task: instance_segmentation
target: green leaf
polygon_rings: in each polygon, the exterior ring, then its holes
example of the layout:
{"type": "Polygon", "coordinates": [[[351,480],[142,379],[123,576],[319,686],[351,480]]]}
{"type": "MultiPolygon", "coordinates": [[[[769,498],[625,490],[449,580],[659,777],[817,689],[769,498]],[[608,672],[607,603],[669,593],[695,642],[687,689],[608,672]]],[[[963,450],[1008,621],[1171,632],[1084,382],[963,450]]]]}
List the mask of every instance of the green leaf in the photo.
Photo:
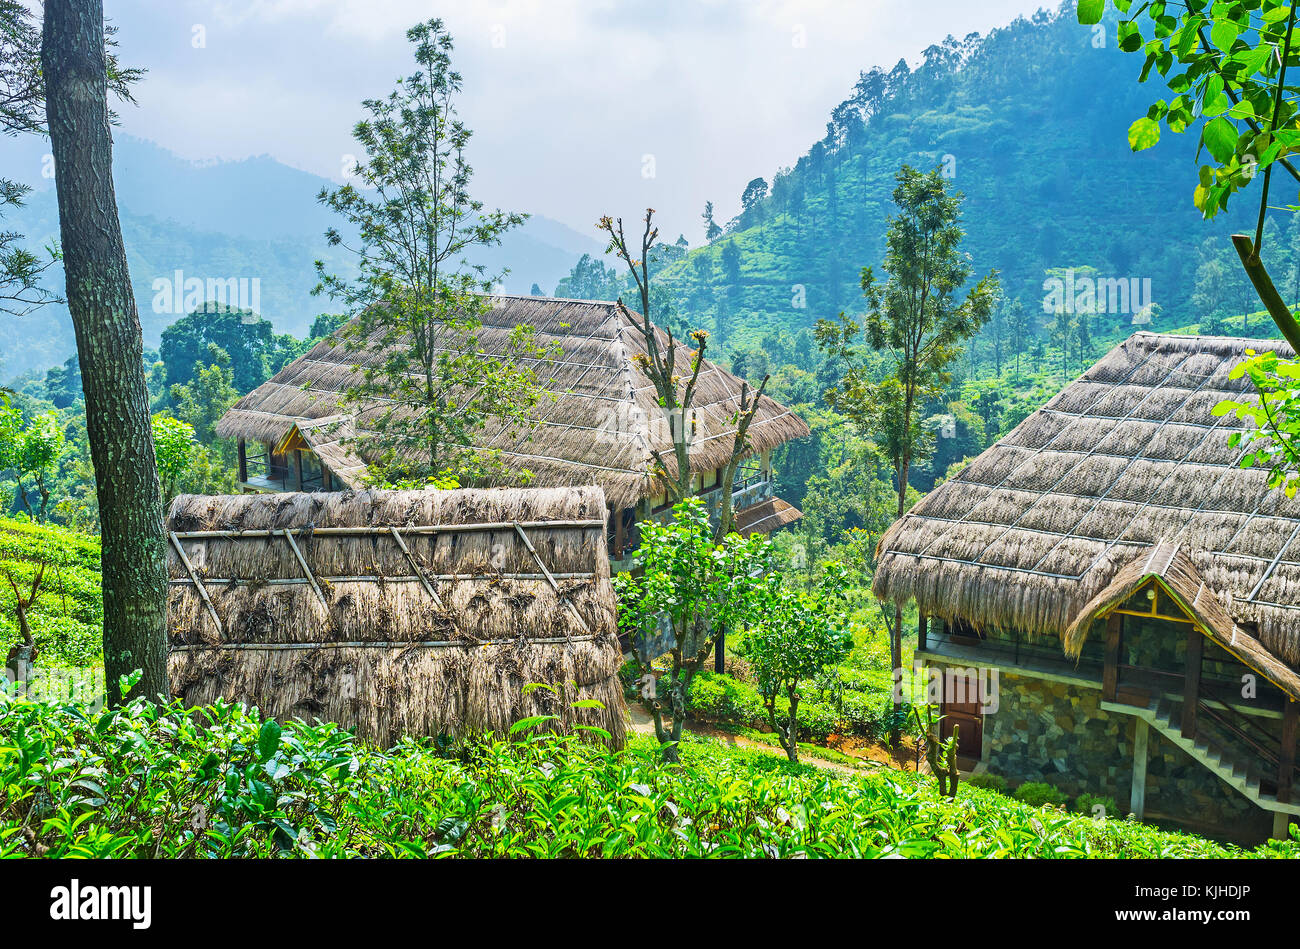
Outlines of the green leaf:
{"type": "Polygon", "coordinates": [[[554,720],[558,716],[552,715],[539,715],[522,718],[511,725],[509,732],[512,735],[528,729],[550,720],[554,720]]]}
{"type": "Polygon", "coordinates": [[[1230,50],[1238,35],[1238,29],[1236,24],[1228,20],[1221,19],[1213,23],[1210,30],[1210,42],[1219,49],[1226,52],[1230,50]]]}
{"type": "Polygon", "coordinates": [[[1078,22],[1083,25],[1092,25],[1100,22],[1105,8],[1105,0],[1079,0],[1077,11],[1078,22]]]}
{"type": "Polygon", "coordinates": [[[275,753],[278,748],[282,730],[278,722],[273,719],[269,719],[263,723],[258,737],[257,744],[260,760],[264,762],[270,759],[275,753]]]}
{"type": "Polygon", "coordinates": [[[1159,142],[1160,130],[1159,124],[1148,117],[1144,116],[1133,122],[1128,131],[1128,138],[1131,150],[1135,152],[1144,150],[1152,147],[1159,142]]]}
{"type": "MultiPolygon", "coordinates": [[[[1232,122],[1222,117],[1218,117],[1206,123],[1203,130],[1202,137],[1205,145],[1215,159],[1222,164],[1227,163],[1232,157],[1235,151],[1238,136],[1236,128],[1232,122]]],[[[1132,130],[1130,130],[1130,142],[1132,138],[1132,130]]]]}

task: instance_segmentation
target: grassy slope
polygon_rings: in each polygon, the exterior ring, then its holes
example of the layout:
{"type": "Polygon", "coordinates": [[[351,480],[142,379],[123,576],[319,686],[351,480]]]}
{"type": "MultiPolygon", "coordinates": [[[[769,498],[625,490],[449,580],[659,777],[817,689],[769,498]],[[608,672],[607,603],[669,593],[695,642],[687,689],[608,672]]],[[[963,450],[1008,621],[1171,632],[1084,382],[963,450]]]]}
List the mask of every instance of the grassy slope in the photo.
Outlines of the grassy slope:
{"type": "Polygon", "coordinates": [[[26,521],[0,518],[0,531],[4,536],[0,545],[0,649],[5,653],[20,638],[14,610],[15,594],[8,581],[11,576],[20,591],[26,593],[36,565],[18,558],[5,559],[2,550],[11,548],[11,540],[18,549],[33,551],[47,544],[57,547],[66,559],[68,566],[46,573],[41,592],[29,617],[40,654],[38,666],[66,665],[77,666],[94,662],[102,653],[102,609],[100,585],[100,547],[97,539],[61,527],[36,525],[26,521]]]}

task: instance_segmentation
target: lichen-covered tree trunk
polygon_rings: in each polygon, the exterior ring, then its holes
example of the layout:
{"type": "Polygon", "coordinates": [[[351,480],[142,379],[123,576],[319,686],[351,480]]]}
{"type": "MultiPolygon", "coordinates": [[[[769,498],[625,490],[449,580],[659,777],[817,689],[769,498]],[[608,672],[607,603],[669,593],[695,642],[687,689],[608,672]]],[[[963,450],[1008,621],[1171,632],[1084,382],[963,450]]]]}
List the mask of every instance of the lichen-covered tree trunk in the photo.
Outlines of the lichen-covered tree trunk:
{"type": "Polygon", "coordinates": [[[102,0],[45,0],[42,54],[48,124],[54,159],[68,305],[74,325],[85,397],[88,439],[95,472],[101,524],[105,670],[110,701],[120,701],[117,676],[139,669],[143,674],[138,691],[150,698],[167,692],[165,637],[167,583],[161,497],[151,433],[148,394],[142,367],[142,336],[119,223],[112,177],[112,145],[108,117],[102,0]]]}

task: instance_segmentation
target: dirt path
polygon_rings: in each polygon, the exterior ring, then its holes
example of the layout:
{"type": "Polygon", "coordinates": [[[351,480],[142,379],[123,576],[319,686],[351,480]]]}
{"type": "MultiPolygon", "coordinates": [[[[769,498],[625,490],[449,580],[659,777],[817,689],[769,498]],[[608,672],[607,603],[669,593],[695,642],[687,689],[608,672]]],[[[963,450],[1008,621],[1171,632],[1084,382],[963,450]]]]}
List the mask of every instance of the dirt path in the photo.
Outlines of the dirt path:
{"type": "MultiPolygon", "coordinates": [[[[815,757],[805,753],[801,754],[800,762],[848,774],[860,773],[871,765],[894,767],[900,767],[897,760],[891,760],[887,750],[871,748],[879,754],[866,753],[867,745],[860,745],[851,750],[846,749],[843,753],[862,759],[864,767],[856,767],[815,757]]],[[[778,747],[749,739],[705,722],[688,720],[685,727],[687,732],[714,738],[731,746],[749,749],[785,758],[785,752],[778,747]]],[[[654,735],[653,719],[639,701],[629,702],[630,727],[633,732],[654,735]]]]}

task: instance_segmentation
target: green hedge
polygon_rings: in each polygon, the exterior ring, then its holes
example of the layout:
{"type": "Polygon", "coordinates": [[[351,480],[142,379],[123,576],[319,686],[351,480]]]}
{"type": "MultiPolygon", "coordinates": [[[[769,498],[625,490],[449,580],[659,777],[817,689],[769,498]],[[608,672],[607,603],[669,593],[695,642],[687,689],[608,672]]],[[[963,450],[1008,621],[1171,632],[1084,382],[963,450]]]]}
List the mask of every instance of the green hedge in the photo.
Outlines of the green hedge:
{"type": "MultiPolygon", "coordinates": [[[[892,706],[889,691],[860,692],[844,689],[838,704],[818,702],[816,690],[809,688],[799,705],[800,739],[808,741],[823,741],[831,734],[852,734],[879,738],[887,733],[892,706]]],[[[705,719],[759,729],[770,728],[760,694],[755,687],[726,675],[703,670],[693,679],[688,697],[692,714],[705,719]]],[[[780,696],[776,706],[781,713],[788,709],[788,702],[780,696]]]]}

